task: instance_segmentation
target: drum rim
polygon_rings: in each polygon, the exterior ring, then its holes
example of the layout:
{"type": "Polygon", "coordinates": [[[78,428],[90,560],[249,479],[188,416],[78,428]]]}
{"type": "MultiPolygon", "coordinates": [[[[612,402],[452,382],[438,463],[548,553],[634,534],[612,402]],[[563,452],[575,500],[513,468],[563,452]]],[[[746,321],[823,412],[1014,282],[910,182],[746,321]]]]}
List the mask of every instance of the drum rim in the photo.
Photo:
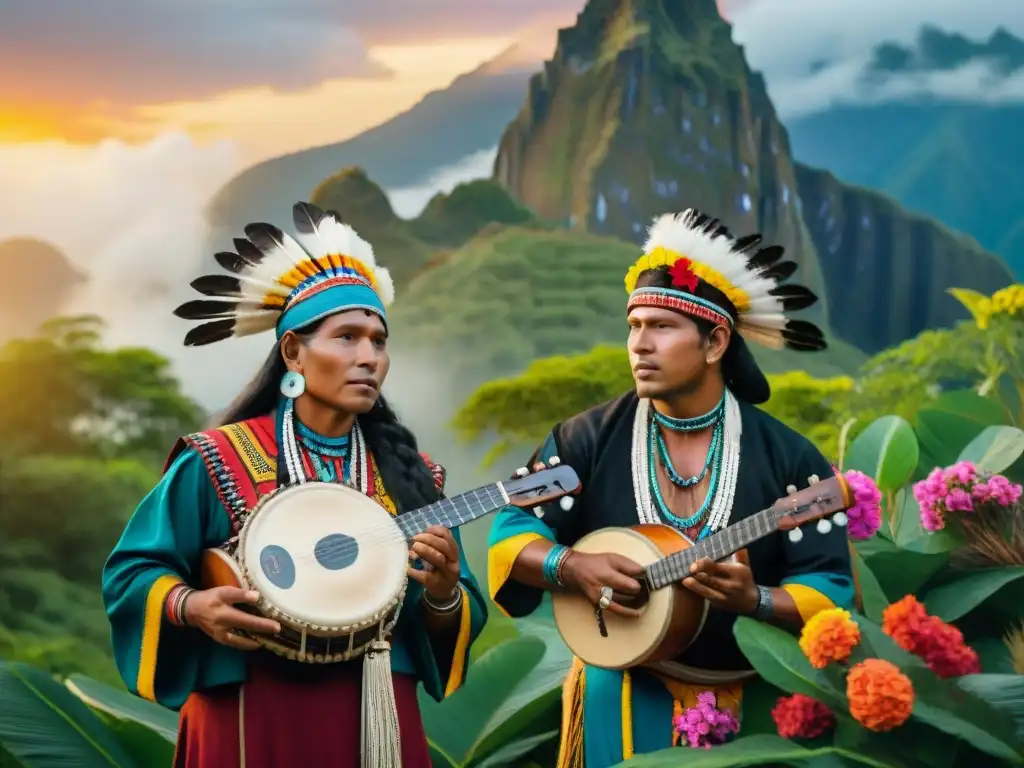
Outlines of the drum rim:
{"type": "MultiPolygon", "coordinates": [[[[402,603],[407,593],[409,577],[406,572],[398,589],[383,607],[369,618],[357,623],[345,625],[318,625],[291,615],[273,605],[260,592],[256,607],[266,617],[287,623],[293,630],[306,632],[323,637],[338,637],[353,634],[376,624],[381,626],[383,635],[391,633],[400,611],[396,612],[390,626],[385,626],[384,622],[393,607],[402,603]]],[[[238,543],[233,557],[239,566],[246,588],[253,589],[254,583],[244,555],[246,539],[252,522],[271,500],[287,492],[321,486],[338,488],[355,494],[382,508],[393,522],[395,517],[375,499],[347,485],[312,480],[300,485],[280,486],[262,496],[247,514],[238,534],[238,543]]]]}

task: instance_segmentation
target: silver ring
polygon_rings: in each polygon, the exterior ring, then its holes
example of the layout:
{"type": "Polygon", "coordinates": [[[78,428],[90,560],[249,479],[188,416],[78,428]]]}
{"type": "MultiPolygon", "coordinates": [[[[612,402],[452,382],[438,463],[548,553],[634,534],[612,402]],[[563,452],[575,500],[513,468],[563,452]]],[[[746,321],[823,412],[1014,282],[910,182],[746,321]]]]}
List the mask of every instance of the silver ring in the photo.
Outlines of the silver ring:
{"type": "Polygon", "coordinates": [[[600,590],[599,607],[603,610],[607,610],[611,605],[614,593],[611,587],[603,586],[600,590]]]}

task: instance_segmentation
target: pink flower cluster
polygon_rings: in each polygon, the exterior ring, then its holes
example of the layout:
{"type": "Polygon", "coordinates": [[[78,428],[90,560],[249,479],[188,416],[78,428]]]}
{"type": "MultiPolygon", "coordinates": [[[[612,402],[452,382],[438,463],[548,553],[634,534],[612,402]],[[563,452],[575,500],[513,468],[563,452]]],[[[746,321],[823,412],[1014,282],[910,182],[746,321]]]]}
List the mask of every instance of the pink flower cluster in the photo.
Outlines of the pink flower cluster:
{"type": "Polygon", "coordinates": [[[866,540],[875,535],[881,524],[881,502],[882,494],[873,480],[863,473],[855,470],[849,470],[842,475],[849,486],[854,499],[854,506],[847,511],[848,523],[847,533],[850,538],[857,541],[866,540]]]}
{"type": "Polygon", "coordinates": [[[716,695],[708,690],[697,695],[697,706],[688,709],[676,718],[675,727],[678,733],[686,739],[690,747],[710,749],[711,746],[724,743],[729,735],[737,733],[739,729],[739,723],[731,711],[718,709],[716,695]]]}
{"type": "Polygon", "coordinates": [[[1022,494],[1022,485],[1012,483],[1004,476],[979,472],[971,462],[962,461],[945,468],[935,468],[925,479],[913,485],[913,494],[919,505],[922,526],[932,533],[945,527],[945,514],[952,512],[973,513],[976,505],[994,504],[1006,508],[1018,502],[1022,494]]]}

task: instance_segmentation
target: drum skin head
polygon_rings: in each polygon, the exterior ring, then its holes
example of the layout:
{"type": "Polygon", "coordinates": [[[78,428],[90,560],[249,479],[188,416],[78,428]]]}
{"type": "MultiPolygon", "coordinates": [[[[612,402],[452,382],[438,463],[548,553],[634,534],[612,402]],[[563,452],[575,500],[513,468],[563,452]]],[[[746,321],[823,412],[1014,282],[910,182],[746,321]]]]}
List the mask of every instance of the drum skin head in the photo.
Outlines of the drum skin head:
{"type": "Polygon", "coordinates": [[[248,518],[240,535],[238,553],[250,586],[261,594],[261,609],[268,615],[298,629],[327,634],[355,630],[380,620],[404,594],[407,582],[408,544],[391,514],[369,497],[343,485],[323,483],[308,483],[279,490],[265,497],[248,518]]]}

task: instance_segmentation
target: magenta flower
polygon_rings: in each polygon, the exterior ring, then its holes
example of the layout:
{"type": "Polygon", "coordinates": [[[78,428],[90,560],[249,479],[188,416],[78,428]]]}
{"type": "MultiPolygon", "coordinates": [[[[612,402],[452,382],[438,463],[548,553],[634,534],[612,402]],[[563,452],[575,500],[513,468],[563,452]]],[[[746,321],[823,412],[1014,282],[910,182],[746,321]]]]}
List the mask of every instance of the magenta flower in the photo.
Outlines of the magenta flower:
{"type": "Polygon", "coordinates": [[[952,512],[974,513],[977,505],[995,504],[1006,508],[1018,502],[1023,491],[1020,485],[1011,483],[1005,476],[982,473],[970,462],[962,461],[944,469],[936,468],[926,478],[913,486],[913,494],[919,505],[922,526],[931,533],[945,528],[945,515],[952,512]]]}
{"type": "Polygon", "coordinates": [[[849,486],[853,496],[854,504],[847,512],[849,537],[854,540],[863,540],[871,538],[879,529],[882,517],[880,504],[882,496],[880,491],[874,481],[865,474],[855,470],[849,470],[843,475],[849,486]]]}
{"type": "Polygon", "coordinates": [[[716,695],[709,690],[698,695],[697,706],[689,708],[675,719],[675,728],[680,735],[685,738],[690,747],[710,749],[714,745],[724,743],[730,735],[739,732],[739,723],[731,711],[718,709],[716,695]]]}

